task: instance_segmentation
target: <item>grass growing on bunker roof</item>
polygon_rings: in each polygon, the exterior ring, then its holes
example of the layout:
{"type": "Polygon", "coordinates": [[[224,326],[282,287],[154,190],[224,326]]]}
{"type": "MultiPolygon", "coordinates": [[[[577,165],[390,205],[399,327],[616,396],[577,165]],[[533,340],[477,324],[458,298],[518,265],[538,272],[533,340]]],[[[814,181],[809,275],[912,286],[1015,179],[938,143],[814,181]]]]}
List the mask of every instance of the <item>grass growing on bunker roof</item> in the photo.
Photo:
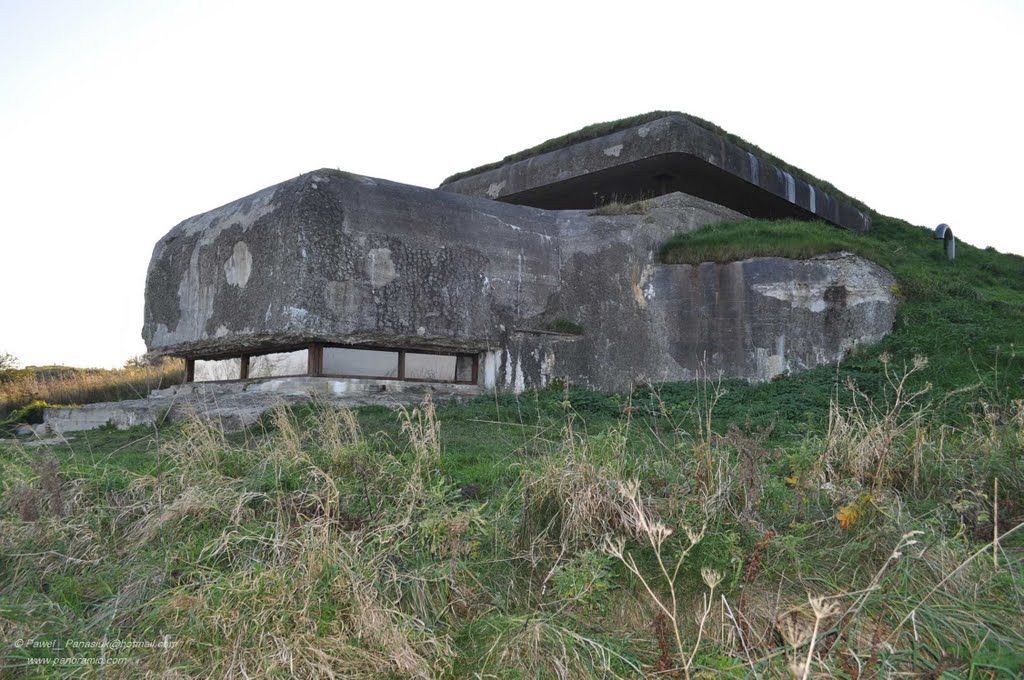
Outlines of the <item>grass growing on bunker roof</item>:
{"type": "MultiPolygon", "coordinates": [[[[820,372],[826,382],[843,381],[847,375],[857,376],[862,382],[880,384],[881,367],[877,357],[885,351],[897,361],[910,362],[915,355],[928,357],[930,364],[923,376],[948,398],[946,405],[952,418],[963,405],[988,391],[1006,391],[1005,398],[1024,398],[1024,362],[1017,356],[1024,341],[1024,257],[958,243],[956,260],[947,260],[941,241],[934,240],[929,230],[876,214],[870,232],[858,234],[816,222],[749,220],[717,225],[671,238],[661,249],[661,260],[668,264],[698,264],[704,262],[731,262],[754,257],[771,256],[801,259],[839,251],[853,252],[887,268],[897,278],[896,292],[900,307],[894,330],[879,346],[859,350],[837,368],[821,368],[779,383],[751,390],[793,394],[805,392],[820,372]]],[[[813,401],[821,403],[827,398],[820,393],[813,401]]]]}
{"type": "Polygon", "coordinates": [[[501,160],[454,174],[443,181],[442,185],[498,168],[502,166],[524,160],[579,143],[588,141],[670,116],[679,116],[700,127],[724,138],[742,150],[750,152],[835,197],[849,202],[864,211],[869,210],[865,204],[839,190],[830,183],[819,179],[807,172],[789,164],[757,146],[711,122],[690,114],[674,111],[654,111],[612,121],[592,124],[570,133],[550,139],[530,148],[508,155],[501,160]]]}

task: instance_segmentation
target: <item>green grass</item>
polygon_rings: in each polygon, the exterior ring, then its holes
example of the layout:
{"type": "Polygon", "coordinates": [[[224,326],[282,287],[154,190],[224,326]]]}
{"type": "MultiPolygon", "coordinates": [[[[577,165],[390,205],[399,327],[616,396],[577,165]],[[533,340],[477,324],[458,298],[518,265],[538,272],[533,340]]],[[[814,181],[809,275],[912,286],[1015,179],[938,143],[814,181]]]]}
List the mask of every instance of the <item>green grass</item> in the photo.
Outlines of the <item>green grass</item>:
{"type": "MultiPolygon", "coordinates": [[[[700,608],[702,567],[724,574],[720,591],[749,625],[752,664],[757,672],[785,673],[786,647],[774,634],[770,601],[799,606],[805,592],[834,594],[849,606],[881,570],[880,589],[816,664],[817,675],[842,677],[848,652],[874,657],[879,672],[927,672],[948,663],[954,678],[991,667],[1024,670],[1021,609],[1024,544],[1019,534],[1004,541],[999,572],[988,557],[968,563],[960,576],[926,600],[928,592],[991,536],[991,510],[984,494],[999,476],[1002,532],[1024,520],[1023,410],[1003,409],[993,418],[950,430],[936,413],[895,441],[891,476],[883,487],[865,487],[844,472],[845,459],[830,458],[831,472],[821,466],[828,437],[816,428],[777,442],[716,424],[712,440],[697,436],[699,404],[675,402],[660,411],[645,399],[607,403],[591,392],[565,389],[439,407],[439,441],[432,445],[430,421],[377,407],[357,412],[362,436],[338,436],[328,408],[308,405],[265,419],[260,428],[226,438],[193,424],[161,430],[92,431],[43,455],[0,446],[0,597],[5,639],[151,641],[167,634],[176,646],[167,652],[133,648],[112,678],[175,670],[186,676],[232,674],[244,665],[256,676],[316,677],[320,663],[347,677],[500,674],[516,677],[554,677],[563,667],[571,677],[641,676],[673,662],[671,640],[640,583],[600,547],[604,533],[617,530],[618,480],[639,479],[646,503],[671,527],[708,523],[708,532],[685,563],[677,583],[686,613],[700,608]],[[700,451],[725,464],[724,505],[708,506],[700,451]],[[880,621],[887,632],[916,607],[916,632],[903,629],[889,649],[870,643],[880,621]],[[834,516],[840,507],[866,493],[871,500],[854,527],[843,530],[834,516]],[[902,533],[924,530],[922,547],[885,566],[902,533]],[[270,640],[293,661],[264,653],[270,640]],[[36,503],[37,520],[23,517],[28,502],[36,503]],[[914,447],[928,453],[915,473],[914,447]]],[[[746,677],[747,652],[726,634],[730,621],[714,619],[693,662],[696,671],[746,677]]],[[[0,649],[5,678],[72,674],[81,668],[48,668],[35,674],[27,659],[59,656],[59,650],[8,645],[0,649]]],[[[651,579],[659,569],[650,549],[630,538],[626,547],[651,579]]],[[[696,643],[692,614],[685,614],[686,645],[696,643]]]]}
{"type": "Polygon", "coordinates": [[[831,387],[850,377],[872,391],[881,385],[882,364],[877,357],[887,351],[897,362],[910,362],[915,355],[926,356],[930,362],[920,379],[932,382],[935,394],[945,400],[944,413],[954,422],[970,414],[965,409],[979,401],[1024,399],[1024,363],[1018,355],[1024,334],[1024,258],[959,243],[955,262],[947,261],[941,241],[933,240],[928,230],[876,214],[871,232],[857,234],[818,223],[749,220],[715,226],[672,238],[660,251],[663,263],[731,262],[761,255],[802,259],[840,250],[856,253],[884,266],[896,276],[900,310],[893,333],[878,346],[859,351],[837,369],[819,369],[799,377],[760,387],[737,388],[749,406],[748,413],[755,419],[771,403],[782,407],[786,421],[826,404],[831,387]]]}
{"type": "Polygon", "coordinates": [[[443,181],[442,185],[467,177],[475,175],[523,160],[644,124],[668,116],[680,116],[704,129],[717,134],[741,149],[750,152],[835,197],[849,202],[863,211],[869,210],[866,205],[842,192],[829,183],[819,179],[801,169],[791,165],[738,136],[728,132],[713,123],[687,113],[672,111],[654,111],[612,121],[592,124],[570,133],[550,139],[535,146],[509,155],[500,160],[452,175],[443,181]]]}
{"type": "Polygon", "coordinates": [[[666,263],[728,262],[754,256],[804,257],[847,249],[893,270],[902,302],[894,333],[880,345],[859,351],[842,363],[754,386],[740,382],[655,385],[626,394],[602,394],[564,385],[518,395],[500,394],[438,407],[436,417],[370,406],[353,415],[317,403],[271,414],[247,432],[224,436],[197,423],[79,433],[66,445],[41,450],[0,443],[0,675],[12,678],[99,675],[83,665],[38,666],[31,660],[67,657],[66,640],[172,641],[170,648],[137,647],[116,654],[125,664],[105,667],[105,676],[256,677],[370,677],[643,677],[682,666],[671,627],[635,574],[604,549],[604,535],[618,536],[657,596],[669,597],[654,549],[645,541],[618,483],[636,479],[646,511],[674,530],[664,546],[668,559],[687,544],[684,527],[708,526],[672,583],[679,594],[681,638],[693,654],[691,677],[786,677],[790,660],[806,656],[806,643],[792,651],[775,622],[780,613],[808,623],[807,594],[832,596],[851,615],[826,619],[814,653],[813,677],[1017,677],[1024,672],[1024,529],[1004,536],[1024,521],[1024,371],[1013,343],[1024,336],[1024,259],[961,245],[952,264],[926,231],[879,215],[867,236],[815,224],[753,221],[710,228],[670,240],[661,254],[666,263]],[[697,628],[709,568],[723,576],[703,634],[697,628]],[[893,389],[911,368],[907,383],[914,398],[893,389]],[[990,545],[994,532],[1001,536],[995,564],[990,545]],[[744,623],[739,638],[728,612],[744,623]],[[33,639],[55,646],[15,645],[33,639]],[[844,528],[838,514],[856,518],[844,528]]]}

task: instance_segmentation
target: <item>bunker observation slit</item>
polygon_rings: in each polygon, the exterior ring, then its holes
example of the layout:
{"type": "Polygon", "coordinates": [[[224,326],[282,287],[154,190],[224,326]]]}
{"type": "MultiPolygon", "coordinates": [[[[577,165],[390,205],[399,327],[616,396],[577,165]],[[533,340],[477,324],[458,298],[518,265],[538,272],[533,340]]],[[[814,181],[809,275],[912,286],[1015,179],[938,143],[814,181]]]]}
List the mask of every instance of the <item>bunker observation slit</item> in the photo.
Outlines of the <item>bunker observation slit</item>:
{"type": "Polygon", "coordinates": [[[199,382],[226,382],[251,379],[297,377],[316,377],[354,379],[373,379],[456,384],[476,384],[478,380],[479,355],[472,353],[422,349],[387,348],[320,343],[310,343],[306,346],[252,352],[228,356],[186,357],[186,383],[199,382]]]}

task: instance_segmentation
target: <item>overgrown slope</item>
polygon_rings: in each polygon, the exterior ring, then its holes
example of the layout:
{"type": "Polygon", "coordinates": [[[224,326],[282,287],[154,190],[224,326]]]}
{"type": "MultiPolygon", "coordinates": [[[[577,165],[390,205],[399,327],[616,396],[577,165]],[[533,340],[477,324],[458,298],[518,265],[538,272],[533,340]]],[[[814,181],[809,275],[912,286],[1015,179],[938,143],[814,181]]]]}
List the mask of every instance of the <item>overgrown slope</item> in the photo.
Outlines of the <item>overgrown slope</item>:
{"type": "Polygon", "coordinates": [[[376,407],[354,414],[327,406],[273,414],[262,429],[231,439],[197,422],[162,431],[93,432],[47,454],[0,447],[0,665],[6,678],[78,674],[104,657],[106,677],[326,677],[644,677],[663,671],[696,677],[798,674],[809,657],[815,677],[872,677],[900,672],[1005,677],[1024,669],[1020,532],[1024,409],[994,409],[965,429],[947,428],[927,408],[927,395],[895,388],[879,410],[836,403],[832,432],[811,431],[783,446],[769,446],[766,431],[720,428],[714,419],[717,388],[706,384],[706,397],[685,406],[624,402],[617,418],[586,414],[586,394],[528,395],[523,399],[397,413],[376,407]],[[999,478],[998,524],[993,524],[994,478],[999,478]],[[998,552],[985,543],[1000,536],[998,552]]]}
{"type": "Polygon", "coordinates": [[[716,227],[675,239],[662,252],[666,262],[728,261],[756,255],[809,256],[838,249],[856,251],[894,270],[904,301],[894,334],[879,347],[863,349],[842,364],[755,386],[711,381],[645,387],[630,394],[602,395],[568,386],[404,412],[371,407],[354,412],[323,404],[275,412],[249,432],[228,437],[203,423],[80,434],[67,445],[43,450],[0,444],[0,675],[11,677],[94,676],[115,677],[734,677],[1019,677],[1024,671],[1024,412],[1021,360],[1014,345],[1024,326],[1024,259],[961,245],[952,264],[925,230],[878,217],[865,237],[816,224],[751,222],[716,227]]]}

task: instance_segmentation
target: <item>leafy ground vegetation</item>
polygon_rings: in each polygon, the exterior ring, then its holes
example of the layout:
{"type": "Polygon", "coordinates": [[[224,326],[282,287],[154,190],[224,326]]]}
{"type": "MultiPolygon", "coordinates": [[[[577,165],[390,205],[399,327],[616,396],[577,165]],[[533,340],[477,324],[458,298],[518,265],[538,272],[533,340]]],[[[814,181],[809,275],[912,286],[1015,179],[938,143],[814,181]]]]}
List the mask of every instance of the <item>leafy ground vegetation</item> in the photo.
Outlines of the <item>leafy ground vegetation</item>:
{"type": "Polygon", "coordinates": [[[89,432],[50,450],[0,444],[0,666],[5,677],[482,677],[519,678],[634,677],[1018,677],[1024,670],[1024,372],[1013,343],[1024,335],[1024,259],[962,246],[951,264],[923,230],[878,217],[871,235],[857,236],[815,225],[755,222],[711,228],[668,243],[662,256],[672,262],[853,250],[894,270],[904,304],[893,336],[835,366],[754,386],[705,379],[692,384],[644,386],[629,394],[598,394],[566,385],[520,395],[495,394],[460,404],[351,411],[325,404],[277,410],[245,433],[226,435],[198,420],[152,429],[89,432]]]}

